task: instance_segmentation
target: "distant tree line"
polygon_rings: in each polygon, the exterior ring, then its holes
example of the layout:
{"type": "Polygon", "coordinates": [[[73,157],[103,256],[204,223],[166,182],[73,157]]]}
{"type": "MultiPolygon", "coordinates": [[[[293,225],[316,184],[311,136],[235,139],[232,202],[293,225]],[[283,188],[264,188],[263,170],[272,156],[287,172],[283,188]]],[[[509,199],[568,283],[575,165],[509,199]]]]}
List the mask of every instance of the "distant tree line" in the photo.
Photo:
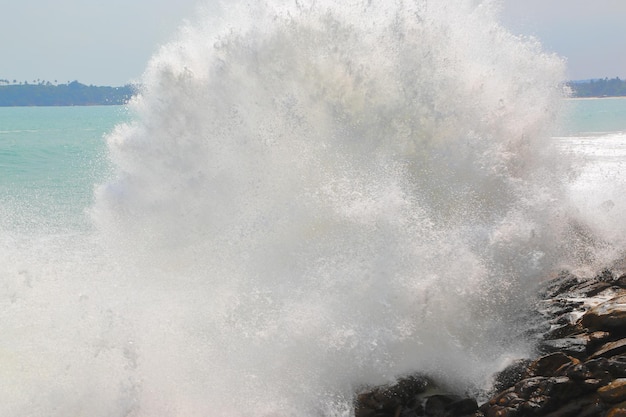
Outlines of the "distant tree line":
{"type": "Polygon", "coordinates": [[[626,96],[626,80],[622,80],[618,77],[611,79],[606,78],[602,79],[597,79],[585,81],[577,81],[569,82],[568,85],[572,91],[572,95],[575,97],[609,97],[626,96]]]}
{"type": "MultiPolygon", "coordinates": [[[[75,81],[64,84],[37,79],[32,82],[0,79],[0,106],[53,106],[108,105],[123,105],[136,93],[136,86],[130,85],[119,87],[85,85],[75,81]]],[[[571,81],[566,84],[571,89],[573,97],[607,97],[626,96],[626,81],[618,77],[611,79],[607,78],[581,81],[571,81]]]]}
{"type": "Polygon", "coordinates": [[[18,84],[14,79],[12,84],[7,80],[0,79],[0,106],[72,106],[95,105],[118,105],[125,104],[136,92],[136,88],[131,85],[117,87],[85,85],[75,81],[64,84],[59,84],[38,80],[31,84],[24,82],[18,84]]]}

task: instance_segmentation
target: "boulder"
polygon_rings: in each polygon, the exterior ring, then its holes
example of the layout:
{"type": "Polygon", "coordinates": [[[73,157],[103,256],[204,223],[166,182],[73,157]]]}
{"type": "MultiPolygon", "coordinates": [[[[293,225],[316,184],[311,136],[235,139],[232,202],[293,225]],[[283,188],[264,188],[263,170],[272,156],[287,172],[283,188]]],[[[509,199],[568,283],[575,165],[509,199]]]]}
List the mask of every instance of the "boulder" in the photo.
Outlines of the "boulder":
{"type": "Polygon", "coordinates": [[[540,292],[540,296],[545,299],[551,299],[561,294],[565,293],[579,283],[579,280],[576,276],[566,272],[562,272],[558,277],[547,282],[541,290],[540,292]]]}
{"type": "Polygon", "coordinates": [[[530,364],[527,371],[527,375],[531,377],[536,376],[554,376],[557,370],[565,365],[575,365],[580,363],[579,360],[567,355],[562,352],[556,352],[541,357],[530,364]]]}
{"type": "Polygon", "coordinates": [[[622,402],[614,406],[607,412],[606,417],[626,417],[626,402],[622,402]]]}
{"type": "Polygon", "coordinates": [[[626,401],[626,378],[619,378],[606,385],[602,387],[598,388],[597,392],[601,399],[607,402],[614,403],[626,401]]]}
{"type": "Polygon", "coordinates": [[[609,330],[623,328],[626,326],[626,293],[615,297],[592,308],[581,317],[581,324],[586,327],[593,330],[609,330]]]}
{"type": "Polygon", "coordinates": [[[556,339],[542,341],[539,346],[540,351],[545,353],[558,352],[580,358],[586,355],[589,341],[584,338],[578,337],[568,337],[564,338],[556,339]]]}
{"type": "Polygon", "coordinates": [[[588,417],[597,416],[602,412],[602,408],[598,409],[597,405],[599,402],[597,395],[587,395],[589,396],[582,397],[566,403],[556,410],[546,414],[546,417],[580,417],[586,414],[588,417]],[[585,414],[585,409],[587,412],[591,411],[595,411],[595,413],[585,414]]]}
{"type": "Polygon", "coordinates": [[[626,355],[618,355],[611,357],[608,361],[608,370],[613,377],[618,378],[622,378],[626,377],[626,355]]]}
{"type": "Polygon", "coordinates": [[[412,375],[400,379],[394,384],[386,386],[377,387],[358,395],[355,404],[355,417],[367,417],[384,416],[397,417],[404,410],[417,410],[416,396],[426,390],[429,385],[428,379],[419,375],[412,375]]]}
{"type": "Polygon", "coordinates": [[[576,290],[582,295],[586,297],[594,297],[600,294],[606,290],[612,288],[613,284],[611,282],[592,280],[584,285],[579,286],[576,290]]]}
{"type": "Polygon", "coordinates": [[[606,343],[590,356],[590,359],[605,357],[610,357],[626,353],[626,337],[617,341],[613,342],[606,343]]]}
{"type": "Polygon", "coordinates": [[[524,376],[527,376],[528,368],[531,363],[531,361],[527,359],[521,359],[515,361],[497,374],[494,379],[493,387],[495,392],[499,392],[514,385],[523,379],[524,376]]]}

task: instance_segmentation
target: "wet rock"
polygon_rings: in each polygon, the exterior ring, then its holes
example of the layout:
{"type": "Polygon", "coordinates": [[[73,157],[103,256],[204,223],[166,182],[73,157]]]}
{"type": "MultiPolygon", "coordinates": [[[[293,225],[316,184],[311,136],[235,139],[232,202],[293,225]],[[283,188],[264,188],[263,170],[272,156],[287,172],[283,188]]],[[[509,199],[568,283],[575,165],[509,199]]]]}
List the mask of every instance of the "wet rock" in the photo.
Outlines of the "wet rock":
{"type": "Polygon", "coordinates": [[[579,323],[573,323],[569,322],[564,324],[562,323],[553,325],[549,330],[544,333],[544,339],[549,340],[564,338],[564,337],[571,336],[575,334],[579,334],[585,331],[585,328],[579,323]]]}
{"type": "Polygon", "coordinates": [[[541,394],[544,391],[547,377],[530,377],[532,378],[527,378],[521,381],[514,386],[514,392],[519,395],[520,398],[528,399],[532,396],[536,396],[541,394]]]}
{"type": "Polygon", "coordinates": [[[556,375],[561,376],[566,376],[573,380],[578,381],[582,381],[588,379],[592,377],[591,373],[585,364],[579,363],[573,363],[571,364],[567,364],[560,368],[556,374],[556,375]]]}
{"type": "Polygon", "coordinates": [[[531,377],[536,376],[553,376],[559,368],[561,368],[565,365],[575,365],[580,363],[580,361],[562,352],[556,352],[543,356],[530,364],[527,371],[527,375],[531,377]]]}
{"type": "Polygon", "coordinates": [[[416,401],[416,396],[426,390],[430,383],[427,378],[417,375],[412,375],[398,380],[395,384],[387,386],[378,387],[362,393],[358,395],[355,404],[355,417],[380,417],[384,416],[395,417],[399,417],[403,410],[421,411],[416,401]]]}
{"type": "Polygon", "coordinates": [[[626,377],[626,356],[622,355],[611,357],[608,361],[608,370],[613,377],[618,378],[622,378],[626,377]]]}
{"type": "Polygon", "coordinates": [[[560,294],[564,294],[565,293],[579,283],[579,281],[577,277],[567,272],[563,272],[556,278],[544,284],[544,288],[540,292],[540,296],[545,299],[550,299],[555,297],[560,294]]]}
{"type": "Polygon", "coordinates": [[[500,372],[496,376],[493,383],[495,392],[499,392],[521,381],[526,374],[531,361],[527,359],[521,359],[515,361],[500,372]]]}
{"type": "Polygon", "coordinates": [[[590,329],[597,330],[608,330],[626,327],[626,294],[622,294],[598,305],[592,308],[582,317],[581,322],[582,325],[590,329]]]}
{"type": "Polygon", "coordinates": [[[607,358],[597,358],[595,359],[591,359],[584,362],[585,367],[589,370],[589,376],[594,379],[600,380],[603,385],[614,379],[609,371],[609,362],[607,358]]]}
{"type": "Polygon", "coordinates": [[[604,412],[606,411],[606,407],[602,402],[598,400],[598,402],[593,403],[583,408],[576,417],[597,417],[604,416],[604,412]]]}
{"type": "MultiPolygon", "coordinates": [[[[594,406],[598,403],[598,398],[594,395],[584,397],[573,400],[563,405],[556,410],[546,414],[546,417],[579,417],[583,414],[583,410],[588,409],[594,406]]],[[[598,415],[596,414],[591,414],[588,416],[594,415],[598,415]]]]}
{"type": "Polygon", "coordinates": [[[449,406],[458,401],[462,399],[458,396],[452,395],[445,395],[439,394],[437,395],[433,395],[426,398],[424,406],[424,412],[425,416],[432,417],[442,417],[448,415],[449,406]]]}
{"type": "Polygon", "coordinates": [[[542,296],[547,298],[537,303],[537,314],[530,323],[528,336],[537,340],[538,350],[543,356],[530,360],[518,360],[494,377],[494,395],[478,408],[475,400],[450,394],[431,395],[425,398],[417,395],[428,387],[426,380],[419,378],[411,383],[403,382],[390,387],[378,388],[360,396],[357,402],[356,417],[587,417],[626,416],[626,273],[617,278],[609,270],[592,279],[581,280],[570,274],[563,274],[543,286],[542,296]]]}
{"type": "Polygon", "coordinates": [[[581,386],[587,391],[595,391],[602,385],[602,381],[598,379],[590,378],[583,380],[581,386]]]}
{"type": "Polygon", "coordinates": [[[591,345],[595,345],[599,343],[604,343],[608,341],[611,336],[612,335],[608,332],[602,331],[595,331],[585,336],[588,337],[588,338],[591,345]]]}
{"type": "Polygon", "coordinates": [[[520,417],[521,415],[519,410],[506,407],[496,406],[491,408],[485,413],[485,417],[520,417]]]}
{"type": "Polygon", "coordinates": [[[592,281],[588,283],[577,288],[578,292],[587,297],[594,297],[600,294],[613,286],[613,283],[604,281],[592,281]]]}
{"type": "Polygon", "coordinates": [[[497,406],[502,407],[515,408],[525,401],[514,391],[514,387],[509,389],[504,391],[494,398],[491,399],[488,404],[490,406],[497,406]]]}
{"type": "Polygon", "coordinates": [[[599,275],[594,278],[598,280],[598,281],[605,282],[611,282],[615,281],[615,278],[612,272],[608,269],[604,269],[599,275]]]}
{"type": "Polygon", "coordinates": [[[621,276],[617,278],[614,282],[614,284],[622,288],[626,288],[626,274],[622,274],[621,276]]]}
{"type": "Polygon", "coordinates": [[[478,404],[476,400],[472,398],[463,398],[448,405],[446,409],[447,413],[454,416],[459,416],[470,415],[478,410],[478,404]]]}
{"type": "Polygon", "coordinates": [[[545,340],[540,343],[539,350],[544,353],[555,352],[559,352],[579,358],[584,356],[586,354],[587,350],[588,341],[583,338],[575,337],[567,337],[563,338],[550,340],[545,340]]]}
{"type": "Polygon", "coordinates": [[[607,412],[606,417],[626,417],[626,401],[621,403],[614,406],[607,412]]]}
{"type": "Polygon", "coordinates": [[[626,353],[626,338],[614,342],[610,342],[605,344],[599,349],[590,356],[591,359],[599,358],[604,357],[609,357],[619,355],[626,353]]]}
{"type": "Polygon", "coordinates": [[[626,378],[619,378],[606,385],[597,389],[598,394],[602,400],[612,403],[621,402],[626,400],[626,378]]]}

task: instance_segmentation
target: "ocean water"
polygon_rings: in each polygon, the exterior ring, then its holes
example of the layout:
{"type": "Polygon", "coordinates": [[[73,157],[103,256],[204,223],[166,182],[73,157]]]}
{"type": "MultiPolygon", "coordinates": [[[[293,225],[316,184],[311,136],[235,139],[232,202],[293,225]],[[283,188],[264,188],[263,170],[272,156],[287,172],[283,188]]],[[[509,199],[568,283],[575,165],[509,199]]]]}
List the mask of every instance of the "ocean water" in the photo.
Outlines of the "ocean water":
{"type": "Polygon", "coordinates": [[[350,416],[354,392],[414,372],[425,373],[453,391],[479,393],[489,390],[492,374],[514,359],[532,354],[534,341],[523,339],[536,285],[563,268],[594,272],[620,260],[626,228],[623,219],[624,100],[568,100],[562,88],[564,63],[533,40],[513,36],[498,23],[496,2],[456,1],[429,2],[297,2],[288,6],[267,2],[230,9],[187,25],[148,62],[140,95],[126,107],[0,108],[0,414],[19,417],[290,416],[350,416]]]}
{"type": "Polygon", "coordinates": [[[22,228],[28,223],[38,229],[43,222],[49,228],[63,229],[88,227],[90,221],[83,211],[93,203],[93,190],[94,184],[104,181],[109,168],[106,156],[106,143],[102,138],[117,124],[129,119],[128,114],[123,107],[109,106],[88,107],[0,107],[0,198],[5,208],[10,201],[12,207],[19,207],[19,216],[10,218],[5,215],[0,222],[6,229],[18,225],[22,228]]]}
{"type": "MultiPolygon", "coordinates": [[[[571,201],[578,215],[582,217],[584,223],[595,230],[595,234],[610,242],[619,242],[624,233],[621,215],[626,208],[622,197],[626,191],[625,163],[626,159],[626,98],[602,98],[600,99],[575,99],[567,101],[563,121],[555,138],[557,144],[565,155],[572,157],[572,168],[575,173],[568,186],[571,201]]],[[[608,245],[609,252],[616,251],[607,258],[621,259],[618,254],[623,248],[622,243],[608,245]]]]}

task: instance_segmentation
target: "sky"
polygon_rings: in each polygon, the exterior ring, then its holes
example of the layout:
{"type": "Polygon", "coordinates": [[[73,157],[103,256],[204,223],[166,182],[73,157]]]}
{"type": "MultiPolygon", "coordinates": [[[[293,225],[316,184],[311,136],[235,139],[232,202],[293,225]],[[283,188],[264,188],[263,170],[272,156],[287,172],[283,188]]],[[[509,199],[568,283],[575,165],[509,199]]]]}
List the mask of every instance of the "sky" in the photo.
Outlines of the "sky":
{"type": "Polygon", "coordinates": [[[568,69],[568,78],[574,80],[609,77],[626,79],[626,16],[626,0],[504,0],[502,16],[502,22],[513,34],[534,36],[540,40],[545,50],[556,53],[566,58],[568,69]]]}
{"type": "MultiPolygon", "coordinates": [[[[0,79],[32,82],[38,79],[62,83],[77,80],[85,84],[118,86],[138,80],[151,56],[156,52],[159,46],[171,39],[185,19],[193,20],[199,5],[197,0],[0,0],[3,4],[0,8],[0,79]]],[[[534,36],[540,40],[546,50],[565,57],[568,64],[568,79],[577,79],[626,77],[626,0],[502,0],[501,22],[515,34],[534,36]]]]}

